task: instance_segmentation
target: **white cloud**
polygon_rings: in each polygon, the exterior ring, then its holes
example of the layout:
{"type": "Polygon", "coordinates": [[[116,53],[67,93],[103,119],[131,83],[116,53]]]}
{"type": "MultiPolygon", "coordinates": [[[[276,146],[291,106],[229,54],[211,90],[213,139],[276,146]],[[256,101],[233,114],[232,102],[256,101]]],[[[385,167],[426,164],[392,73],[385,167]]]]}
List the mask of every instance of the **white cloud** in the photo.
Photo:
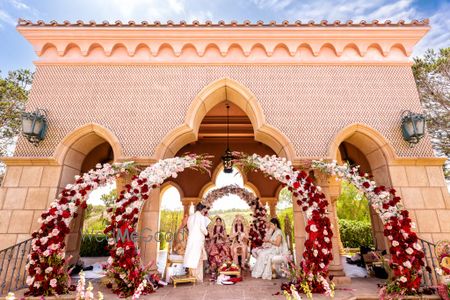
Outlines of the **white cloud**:
{"type": "Polygon", "coordinates": [[[431,29],[422,41],[417,44],[414,51],[413,55],[416,56],[421,55],[429,48],[433,48],[436,50],[446,47],[450,47],[450,20],[449,16],[450,8],[450,4],[444,4],[440,8],[434,15],[430,17],[430,21],[431,29]]]}
{"type": "Polygon", "coordinates": [[[283,10],[289,6],[292,2],[292,0],[252,0],[250,1],[260,9],[268,9],[276,11],[280,11],[283,10]]]}
{"type": "Polygon", "coordinates": [[[3,24],[1,23],[13,26],[17,25],[16,24],[16,20],[4,10],[2,9],[0,9],[0,26],[3,24]]]}
{"type": "Polygon", "coordinates": [[[9,0],[9,2],[11,5],[17,9],[22,10],[30,10],[30,7],[22,1],[18,0],[9,0]]]}

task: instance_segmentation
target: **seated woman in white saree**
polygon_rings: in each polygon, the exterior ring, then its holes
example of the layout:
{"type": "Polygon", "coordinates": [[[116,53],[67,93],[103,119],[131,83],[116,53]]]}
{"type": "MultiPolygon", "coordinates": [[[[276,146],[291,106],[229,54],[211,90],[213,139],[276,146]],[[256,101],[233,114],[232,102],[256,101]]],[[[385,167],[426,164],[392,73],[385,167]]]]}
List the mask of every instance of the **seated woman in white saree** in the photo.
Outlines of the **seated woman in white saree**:
{"type": "Polygon", "coordinates": [[[252,271],[252,277],[256,278],[260,278],[268,280],[272,280],[272,258],[276,256],[282,255],[286,255],[289,253],[286,241],[281,229],[279,221],[277,218],[272,218],[270,221],[270,228],[273,232],[269,239],[265,240],[265,248],[261,249],[258,253],[255,264],[252,271]]]}

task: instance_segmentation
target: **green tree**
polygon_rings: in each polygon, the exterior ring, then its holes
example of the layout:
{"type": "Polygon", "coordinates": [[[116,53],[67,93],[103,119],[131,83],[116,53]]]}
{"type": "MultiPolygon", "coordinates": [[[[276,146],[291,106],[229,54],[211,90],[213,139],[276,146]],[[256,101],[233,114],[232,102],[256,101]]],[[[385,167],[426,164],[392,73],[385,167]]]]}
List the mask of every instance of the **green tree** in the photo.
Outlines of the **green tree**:
{"type": "MultiPolygon", "coordinates": [[[[4,156],[8,156],[12,154],[17,137],[20,131],[21,123],[21,114],[24,111],[32,81],[33,74],[28,70],[21,69],[14,71],[10,71],[7,76],[3,78],[0,73],[0,153],[0,157],[4,156]]],[[[0,184],[4,175],[4,165],[0,163],[0,184]]]]}
{"type": "Polygon", "coordinates": [[[342,181],[341,186],[341,193],[337,201],[337,214],[339,219],[353,220],[358,221],[362,221],[370,223],[369,206],[367,198],[362,194],[359,191],[354,185],[345,181],[342,181]]]}
{"type": "MultiPolygon", "coordinates": [[[[428,132],[431,137],[433,148],[438,155],[449,157],[450,153],[450,116],[449,112],[450,108],[450,47],[441,49],[437,53],[431,49],[426,52],[423,57],[418,57],[414,58],[414,64],[412,68],[422,105],[424,108],[427,119],[427,126],[428,132]]],[[[450,163],[448,159],[444,169],[447,178],[450,178],[450,163]]]]}

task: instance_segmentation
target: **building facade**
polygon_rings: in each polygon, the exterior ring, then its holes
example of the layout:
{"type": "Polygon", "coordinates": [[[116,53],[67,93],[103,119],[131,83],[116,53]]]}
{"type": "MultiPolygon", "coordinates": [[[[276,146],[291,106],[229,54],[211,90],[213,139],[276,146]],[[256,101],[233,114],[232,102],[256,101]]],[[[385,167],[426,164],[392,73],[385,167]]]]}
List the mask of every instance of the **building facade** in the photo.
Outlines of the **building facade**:
{"type": "MultiPolygon", "coordinates": [[[[351,160],[373,175],[376,183],[396,188],[417,225],[419,237],[431,242],[450,238],[450,201],[442,170],[444,159],[434,157],[429,138],[425,138],[412,148],[402,139],[400,114],[405,110],[420,112],[421,108],[411,68],[410,56],[414,46],[430,29],[427,21],[373,23],[312,23],[249,23],[174,22],[82,23],[33,22],[21,20],[16,28],[32,45],[37,55],[35,76],[26,111],[42,108],[48,111],[49,126],[46,138],[36,147],[21,136],[13,157],[1,159],[7,164],[7,172],[0,191],[0,247],[5,248],[29,237],[38,227],[38,217],[64,186],[99,163],[133,160],[141,165],[148,165],[158,160],[189,152],[214,154],[215,174],[220,170],[220,157],[225,150],[226,132],[226,102],[230,104],[230,145],[233,150],[262,154],[274,154],[285,157],[300,167],[305,160],[324,159],[351,160]]],[[[170,185],[178,188],[185,206],[198,202],[213,180],[208,175],[187,171],[154,192],[141,213],[140,226],[157,231],[159,222],[160,192],[170,185]]],[[[250,173],[244,180],[270,208],[272,215],[281,186],[260,174],[250,173]]],[[[295,207],[294,220],[297,258],[301,253],[305,236],[303,214],[295,207]]],[[[339,193],[339,184],[332,179],[317,175],[317,182],[334,205],[339,193]]],[[[77,255],[83,218],[79,217],[67,242],[67,251],[77,255]]],[[[378,248],[385,248],[382,226],[376,214],[372,213],[373,234],[378,248]]],[[[141,243],[144,260],[154,259],[157,253],[157,242],[141,243]]],[[[339,258],[338,235],[334,239],[335,260],[330,269],[337,275],[344,275],[339,258]]],[[[335,210],[331,209],[332,219],[337,229],[335,210]]],[[[117,186],[123,185],[127,179],[121,179],[117,186]]]]}

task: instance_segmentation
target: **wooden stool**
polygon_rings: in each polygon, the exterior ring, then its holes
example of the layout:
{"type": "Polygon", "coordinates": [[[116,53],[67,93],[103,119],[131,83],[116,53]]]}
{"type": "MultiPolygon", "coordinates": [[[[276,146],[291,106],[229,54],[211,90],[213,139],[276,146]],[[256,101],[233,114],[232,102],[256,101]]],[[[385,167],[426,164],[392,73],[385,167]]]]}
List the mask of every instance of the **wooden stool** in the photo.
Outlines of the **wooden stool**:
{"type": "Polygon", "coordinates": [[[194,276],[186,275],[178,275],[174,276],[171,276],[171,279],[173,283],[175,289],[178,283],[188,283],[190,282],[194,284],[192,285],[195,285],[197,280],[194,276]]]}

